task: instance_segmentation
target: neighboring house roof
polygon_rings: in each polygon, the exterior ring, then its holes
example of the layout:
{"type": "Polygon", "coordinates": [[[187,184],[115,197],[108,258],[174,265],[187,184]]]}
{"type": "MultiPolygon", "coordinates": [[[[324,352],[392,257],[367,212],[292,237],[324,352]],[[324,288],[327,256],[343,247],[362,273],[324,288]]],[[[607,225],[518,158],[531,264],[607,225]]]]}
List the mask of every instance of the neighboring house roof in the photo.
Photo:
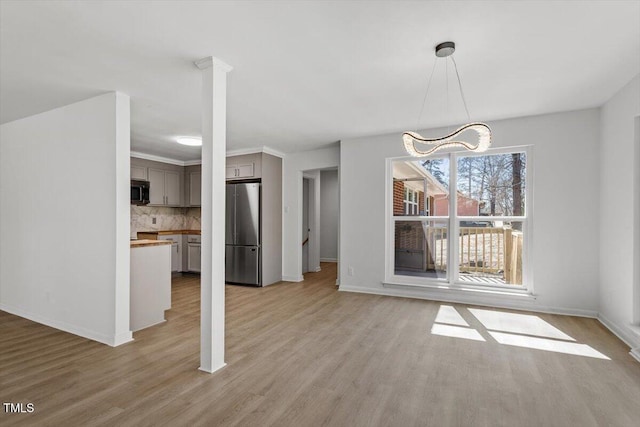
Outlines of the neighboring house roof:
{"type": "MultiPolygon", "coordinates": [[[[427,180],[427,194],[432,195],[441,194],[448,195],[448,189],[423,167],[413,161],[406,161],[402,162],[393,162],[393,174],[394,178],[402,179],[423,178],[427,180]]],[[[422,181],[405,181],[405,187],[407,187],[417,191],[424,191],[424,186],[422,181]]]]}

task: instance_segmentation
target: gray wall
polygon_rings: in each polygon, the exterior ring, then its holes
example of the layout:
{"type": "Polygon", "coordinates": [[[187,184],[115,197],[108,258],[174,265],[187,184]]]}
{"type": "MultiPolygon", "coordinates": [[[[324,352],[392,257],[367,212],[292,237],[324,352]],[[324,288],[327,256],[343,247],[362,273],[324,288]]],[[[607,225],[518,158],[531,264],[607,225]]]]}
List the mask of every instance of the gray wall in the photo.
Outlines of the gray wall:
{"type": "Polygon", "coordinates": [[[334,168],[339,166],[340,158],[340,147],[332,147],[323,149],[293,153],[289,153],[283,161],[283,189],[282,193],[284,210],[282,234],[283,265],[282,270],[283,280],[296,282],[303,280],[301,272],[302,262],[302,181],[303,171],[334,168]]]}
{"type": "Polygon", "coordinates": [[[281,281],[282,277],[282,159],[278,157],[263,153],[261,162],[262,186],[262,275],[263,286],[281,281]]]}
{"type": "Polygon", "coordinates": [[[598,204],[600,208],[599,275],[599,309],[600,317],[635,349],[636,353],[640,356],[640,336],[628,329],[631,325],[640,323],[640,267],[637,262],[640,243],[638,239],[640,225],[637,220],[639,202],[640,192],[637,172],[640,167],[639,150],[635,134],[634,122],[640,114],[640,76],[636,76],[601,108],[601,141],[598,153],[600,172],[600,196],[598,204]],[[634,313],[634,300],[637,305],[634,313]]]}
{"type": "Polygon", "coordinates": [[[132,339],[129,327],[129,259],[130,161],[129,96],[117,93],[110,93],[4,124],[0,129],[0,309],[52,327],[111,345],[117,345],[132,339]]]}
{"type": "MultiPolygon", "coordinates": [[[[533,310],[550,311],[590,316],[596,316],[598,307],[599,267],[599,217],[597,205],[601,162],[599,153],[600,135],[600,111],[596,109],[585,110],[493,121],[489,123],[493,132],[493,148],[529,145],[532,149],[532,169],[528,184],[532,186],[534,200],[531,237],[532,251],[528,258],[531,269],[536,300],[512,301],[492,296],[485,303],[515,307],[522,306],[533,310]]],[[[386,187],[389,183],[386,173],[386,158],[407,156],[398,133],[341,141],[341,163],[350,166],[340,169],[340,261],[343,267],[340,272],[340,289],[400,296],[433,297],[435,290],[418,288],[405,289],[385,287],[386,245],[386,187]]],[[[465,302],[480,302],[480,296],[461,296],[449,294],[438,298],[466,298],[465,302]]],[[[425,132],[432,135],[444,133],[442,129],[425,132]]],[[[616,230],[618,223],[614,218],[608,225],[616,230]]],[[[632,128],[632,121],[629,117],[628,124],[632,128]]]]}
{"type": "Polygon", "coordinates": [[[320,173],[320,257],[321,261],[337,261],[338,255],[338,234],[339,212],[338,170],[327,170],[320,173]]]}

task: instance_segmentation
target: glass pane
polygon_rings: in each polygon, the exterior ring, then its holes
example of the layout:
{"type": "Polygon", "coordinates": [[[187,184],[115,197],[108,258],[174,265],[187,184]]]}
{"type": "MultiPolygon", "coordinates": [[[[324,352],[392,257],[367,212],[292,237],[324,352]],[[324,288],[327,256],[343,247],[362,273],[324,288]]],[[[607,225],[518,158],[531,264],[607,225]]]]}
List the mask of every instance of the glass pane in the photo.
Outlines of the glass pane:
{"type": "Polygon", "coordinates": [[[526,160],[526,153],[511,153],[492,155],[459,157],[457,165],[458,215],[463,216],[477,216],[481,215],[500,216],[523,216],[525,204],[526,160]]]}
{"type": "Polygon", "coordinates": [[[394,161],[393,166],[393,212],[395,216],[409,215],[432,216],[448,216],[449,172],[449,159],[448,157],[431,159],[394,161]],[[404,207],[412,202],[414,206],[404,207]]]}
{"type": "Polygon", "coordinates": [[[459,278],[461,282],[468,283],[494,285],[522,285],[522,265],[524,241],[522,222],[498,221],[474,221],[470,222],[460,221],[459,238],[459,278]]]}
{"type": "Polygon", "coordinates": [[[395,221],[395,275],[426,277],[445,279],[447,275],[448,246],[447,241],[447,221],[395,221]]]}

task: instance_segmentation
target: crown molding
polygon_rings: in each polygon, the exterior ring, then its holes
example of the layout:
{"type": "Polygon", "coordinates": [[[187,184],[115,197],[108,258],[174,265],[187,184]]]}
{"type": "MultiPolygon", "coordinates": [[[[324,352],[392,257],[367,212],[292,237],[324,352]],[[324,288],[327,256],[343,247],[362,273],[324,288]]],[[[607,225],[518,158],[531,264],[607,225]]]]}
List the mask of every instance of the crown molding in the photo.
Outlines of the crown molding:
{"type": "Polygon", "coordinates": [[[188,161],[184,161],[184,166],[190,166],[197,165],[201,165],[201,160],[190,160],[188,161]]]}
{"type": "MultiPolygon", "coordinates": [[[[183,161],[169,158],[150,154],[143,153],[139,152],[131,151],[129,156],[136,158],[154,161],[171,164],[179,166],[187,166],[186,162],[193,162],[191,161],[183,161]]],[[[197,164],[200,164],[200,161],[197,161],[197,164]]]]}
{"type": "Polygon", "coordinates": [[[254,147],[254,148],[239,149],[226,151],[226,157],[242,155],[258,153],[262,152],[262,148],[258,148],[254,147]]]}
{"type": "Polygon", "coordinates": [[[282,152],[267,146],[263,146],[262,148],[262,152],[268,154],[278,157],[283,158],[285,158],[286,154],[282,152]]]}
{"type": "MultiPolygon", "coordinates": [[[[183,161],[160,156],[133,151],[130,152],[130,157],[160,162],[180,166],[185,166],[200,165],[202,160],[191,160],[183,161]]],[[[279,151],[269,147],[264,146],[262,147],[233,150],[226,152],[226,157],[259,153],[266,153],[281,158],[285,158],[285,153],[279,151]]]]}
{"type": "Polygon", "coordinates": [[[226,152],[226,157],[233,156],[250,154],[259,153],[264,153],[272,155],[278,157],[283,158],[285,157],[285,153],[279,151],[267,146],[263,146],[261,147],[255,147],[243,149],[231,150],[226,152]]]}

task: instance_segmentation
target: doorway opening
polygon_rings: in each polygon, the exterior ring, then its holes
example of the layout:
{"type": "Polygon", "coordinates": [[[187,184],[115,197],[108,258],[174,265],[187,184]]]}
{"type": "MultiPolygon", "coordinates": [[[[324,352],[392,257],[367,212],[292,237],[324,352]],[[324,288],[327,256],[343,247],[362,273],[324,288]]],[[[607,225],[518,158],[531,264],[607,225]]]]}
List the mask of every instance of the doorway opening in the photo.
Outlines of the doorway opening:
{"type": "Polygon", "coordinates": [[[306,275],[325,271],[332,276],[332,281],[337,284],[339,251],[339,199],[338,168],[304,171],[302,177],[301,235],[301,250],[302,254],[301,273],[306,275]]]}
{"type": "Polygon", "coordinates": [[[310,226],[310,188],[311,186],[310,181],[314,181],[310,178],[303,178],[302,227],[302,274],[308,273],[310,270],[310,265],[313,264],[313,260],[309,261],[310,249],[309,251],[310,231],[311,231],[310,226]]]}

